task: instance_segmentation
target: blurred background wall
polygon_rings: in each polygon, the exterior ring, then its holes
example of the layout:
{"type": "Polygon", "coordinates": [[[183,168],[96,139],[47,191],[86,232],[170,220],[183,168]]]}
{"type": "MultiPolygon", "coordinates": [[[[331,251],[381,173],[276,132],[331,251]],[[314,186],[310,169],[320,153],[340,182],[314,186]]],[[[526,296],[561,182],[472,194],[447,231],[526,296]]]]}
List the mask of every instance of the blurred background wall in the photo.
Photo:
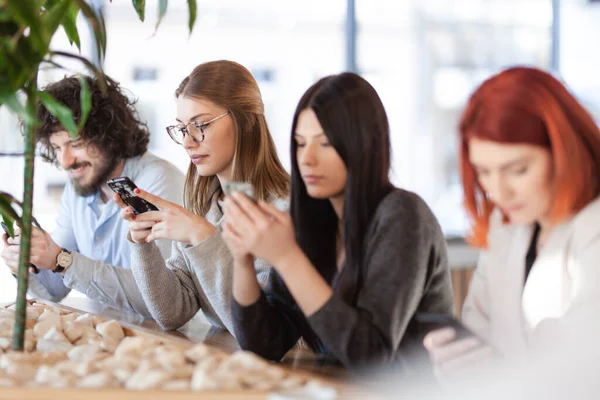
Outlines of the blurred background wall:
{"type": "MultiPolygon", "coordinates": [[[[350,69],[356,70],[372,83],[382,98],[390,120],[393,149],[393,183],[420,194],[434,210],[449,241],[451,262],[455,268],[472,266],[477,255],[461,241],[469,227],[461,207],[462,197],[457,167],[456,125],[461,110],[474,87],[491,74],[510,65],[527,64],[550,70],[562,79],[600,120],[600,54],[595,40],[600,36],[600,2],[596,0],[311,0],[298,1],[262,0],[198,0],[198,18],[192,36],[188,35],[186,0],[171,0],[167,15],[154,36],[157,0],[147,0],[146,23],[140,23],[129,1],[89,0],[104,13],[108,33],[107,54],[103,67],[106,73],[120,82],[138,101],[138,109],[152,131],[150,151],[169,160],[185,171],[188,163],[184,150],[168,138],[164,127],[175,122],[174,89],[197,64],[216,59],[230,59],[245,65],[258,80],[264,99],[267,118],[282,160],[288,169],[291,118],[300,95],[320,77],[350,69]]],[[[52,231],[59,198],[67,178],[66,173],[37,159],[33,213],[47,230],[52,231]]],[[[23,164],[20,158],[0,157],[0,190],[22,197],[23,164]]],[[[15,116],[0,108],[0,153],[17,152],[24,150],[15,116]]],[[[0,303],[15,299],[16,285],[8,271],[0,264],[0,303]]],[[[47,70],[40,73],[42,84],[62,78],[66,72],[47,70]]],[[[54,48],[71,50],[66,37],[56,37],[54,48]]],[[[84,32],[82,53],[89,57],[92,44],[84,32]]],[[[465,290],[468,280],[468,275],[455,279],[455,284],[465,290]]]]}

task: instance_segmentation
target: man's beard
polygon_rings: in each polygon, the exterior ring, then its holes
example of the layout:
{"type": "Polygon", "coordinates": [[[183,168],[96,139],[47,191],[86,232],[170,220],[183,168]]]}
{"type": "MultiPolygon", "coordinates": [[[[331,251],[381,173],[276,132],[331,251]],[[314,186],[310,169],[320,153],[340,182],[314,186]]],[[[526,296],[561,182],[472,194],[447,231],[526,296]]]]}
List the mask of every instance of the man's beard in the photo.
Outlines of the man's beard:
{"type": "MultiPolygon", "coordinates": [[[[108,179],[117,165],[118,163],[118,158],[114,157],[103,157],[103,160],[97,163],[98,169],[91,178],[89,184],[84,185],[80,185],[76,179],[71,179],[76,193],[80,196],[84,197],[92,195],[99,191],[101,187],[108,179]]],[[[89,165],[91,168],[91,164],[87,162],[77,163],[72,165],[66,169],[68,171],[72,169],[76,169],[82,166],[89,165]]]]}

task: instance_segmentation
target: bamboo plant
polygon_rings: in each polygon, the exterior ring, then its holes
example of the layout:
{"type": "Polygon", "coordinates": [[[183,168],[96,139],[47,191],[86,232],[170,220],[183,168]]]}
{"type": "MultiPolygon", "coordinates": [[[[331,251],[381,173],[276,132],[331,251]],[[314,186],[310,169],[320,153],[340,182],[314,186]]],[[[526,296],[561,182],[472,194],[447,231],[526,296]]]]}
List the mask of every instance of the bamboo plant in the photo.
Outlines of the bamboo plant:
{"type": "MultiPolygon", "coordinates": [[[[15,223],[21,228],[20,258],[17,277],[18,285],[16,304],[16,317],[13,338],[13,350],[23,351],[26,316],[26,301],[32,220],[33,181],[35,154],[35,128],[39,123],[36,118],[36,107],[41,103],[56,117],[67,131],[75,138],[84,126],[91,106],[91,96],[85,80],[81,78],[81,117],[76,121],[71,110],[38,88],[38,72],[42,68],[63,68],[60,62],[66,59],[75,59],[84,65],[89,72],[104,82],[101,69],[80,54],[52,50],[51,39],[63,29],[71,44],[81,51],[81,42],[76,23],[80,15],[91,28],[96,59],[102,61],[106,50],[106,31],[103,18],[84,0],[0,0],[0,106],[6,106],[16,114],[22,123],[25,146],[23,155],[25,160],[23,201],[19,202],[11,195],[0,191],[0,216],[11,232],[15,223]]],[[[196,18],[196,0],[187,0],[189,15],[189,30],[191,34],[196,18]]],[[[145,0],[131,0],[141,22],[145,19],[145,0]]],[[[158,0],[157,29],[167,10],[169,0],[158,0]]]]}

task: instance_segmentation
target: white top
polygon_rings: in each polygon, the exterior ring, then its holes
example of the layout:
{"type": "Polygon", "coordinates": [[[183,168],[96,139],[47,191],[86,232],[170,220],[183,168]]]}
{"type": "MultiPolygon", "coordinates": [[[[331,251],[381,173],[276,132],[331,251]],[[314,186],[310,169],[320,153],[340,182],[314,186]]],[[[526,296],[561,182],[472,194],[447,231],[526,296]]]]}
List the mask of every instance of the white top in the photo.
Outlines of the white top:
{"type": "Polygon", "coordinates": [[[545,343],[549,340],[570,343],[582,340],[582,334],[590,334],[590,327],[600,327],[600,199],[596,199],[576,215],[556,227],[549,236],[545,244],[540,250],[524,286],[525,257],[531,241],[533,226],[502,223],[500,212],[493,212],[488,239],[489,250],[482,251],[463,310],[463,319],[465,324],[505,355],[521,355],[529,351],[534,344],[545,343]]]}

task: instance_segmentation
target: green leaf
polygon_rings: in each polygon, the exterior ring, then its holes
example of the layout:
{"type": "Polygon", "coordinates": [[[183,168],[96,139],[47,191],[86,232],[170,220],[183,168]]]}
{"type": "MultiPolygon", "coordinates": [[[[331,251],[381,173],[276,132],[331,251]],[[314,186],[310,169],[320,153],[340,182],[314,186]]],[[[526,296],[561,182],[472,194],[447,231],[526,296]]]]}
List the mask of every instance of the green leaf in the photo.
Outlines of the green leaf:
{"type": "Polygon", "coordinates": [[[68,10],[71,5],[70,0],[64,0],[59,2],[47,11],[47,12],[42,18],[43,26],[46,32],[46,36],[49,44],[50,40],[54,35],[58,27],[61,23],[68,15],[68,10]]]}
{"type": "Polygon", "coordinates": [[[190,36],[191,34],[196,21],[197,15],[197,5],[196,0],[187,0],[188,6],[189,16],[189,20],[188,24],[189,30],[190,36]]]}
{"type": "Polygon", "coordinates": [[[80,120],[77,127],[77,131],[80,132],[83,130],[91,109],[91,101],[92,103],[91,94],[87,81],[86,77],[79,76],[80,87],[81,87],[80,93],[80,97],[81,107],[80,105],[81,113],[80,120]]]}
{"type": "Polygon", "coordinates": [[[1,4],[5,5],[7,11],[13,16],[15,21],[24,26],[29,27],[29,37],[34,47],[39,52],[44,54],[47,49],[47,42],[50,42],[44,37],[44,33],[40,28],[42,25],[41,15],[42,13],[40,0],[16,1],[7,1],[3,0],[1,4]]]}
{"type": "Polygon", "coordinates": [[[43,68],[41,65],[43,64],[40,64],[40,71],[43,70],[47,70],[55,68],[67,71],[69,70],[68,68],[52,60],[43,60],[43,63],[48,64],[49,64],[53,67],[51,68],[43,68]]]}
{"type": "MultiPolygon", "coordinates": [[[[22,212],[23,208],[23,203],[10,194],[6,192],[0,192],[0,202],[4,201],[4,202],[9,204],[10,208],[7,213],[9,218],[14,221],[16,221],[18,225],[21,225],[22,219],[18,214],[18,213],[12,206],[12,204],[16,204],[22,212]]],[[[35,226],[42,230],[43,229],[35,217],[31,216],[32,222],[35,226]]]]}
{"type": "Polygon", "coordinates": [[[159,9],[158,18],[155,27],[155,34],[162,20],[166,14],[168,6],[168,0],[159,0],[159,9]]]}
{"type": "MultiPolygon", "coordinates": [[[[4,201],[6,205],[9,204],[9,209],[7,209],[8,220],[15,221],[20,227],[22,224],[22,217],[19,216],[17,211],[12,207],[12,203],[13,204],[17,205],[22,213],[23,207],[23,203],[10,194],[6,192],[0,192],[0,203],[4,201]]],[[[35,217],[31,216],[32,222],[35,226],[42,230],[43,229],[35,217]]],[[[4,221],[8,225],[6,218],[4,221]]],[[[0,207],[2,207],[1,203],[0,207]]]]}
{"type": "Polygon", "coordinates": [[[81,46],[80,37],[77,29],[76,22],[79,11],[79,9],[76,4],[71,4],[68,12],[62,22],[62,26],[68,38],[71,45],[75,44],[81,52],[81,46]]]}
{"type": "Polygon", "coordinates": [[[0,212],[2,219],[2,221],[8,230],[8,235],[9,237],[13,237],[15,236],[14,227],[14,222],[11,218],[4,214],[0,212]]]}
{"type": "Polygon", "coordinates": [[[12,19],[9,13],[4,8],[0,8],[0,22],[12,22],[12,19]]]}
{"type": "Polygon", "coordinates": [[[42,5],[47,9],[51,8],[54,6],[59,2],[63,0],[43,0],[44,5],[43,3],[42,5]]]}
{"type": "Polygon", "coordinates": [[[47,92],[39,91],[38,95],[41,101],[47,110],[60,121],[64,129],[70,133],[72,137],[77,137],[78,135],[77,127],[75,123],[72,110],[67,107],[61,103],[53,97],[47,92]]]}
{"type": "Polygon", "coordinates": [[[72,0],[76,3],[92,29],[95,38],[97,55],[101,61],[103,59],[106,52],[106,29],[103,17],[99,15],[87,4],[85,0],[72,0]]]}
{"type": "Polygon", "coordinates": [[[36,49],[32,37],[24,35],[30,28],[12,23],[0,23],[0,36],[3,40],[0,44],[1,51],[0,56],[0,75],[9,79],[13,86],[13,92],[23,87],[26,81],[32,77],[37,70],[37,65],[41,60],[48,50],[45,46],[43,50],[36,49]]]}
{"type": "Polygon", "coordinates": [[[35,116],[29,113],[24,106],[18,99],[17,94],[13,92],[8,93],[0,93],[0,104],[8,106],[13,112],[15,112],[22,121],[33,126],[37,125],[37,120],[35,116]]]}
{"type": "Polygon", "coordinates": [[[13,226],[13,221],[21,222],[21,218],[12,206],[13,200],[17,200],[13,196],[9,194],[4,192],[0,192],[0,213],[4,222],[9,226],[9,228],[13,226]]]}
{"type": "Polygon", "coordinates": [[[3,4],[10,13],[14,16],[15,20],[21,24],[31,27],[39,25],[39,17],[41,9],[40,4],[31,4],[31,1],[2,1],[3,4]]]}
{"type": "Polygon", "coordinates": [[[145,0],[132,0],[133,5],[138,15],[139,19],[143,22],[145,19],[145,0]]]}

